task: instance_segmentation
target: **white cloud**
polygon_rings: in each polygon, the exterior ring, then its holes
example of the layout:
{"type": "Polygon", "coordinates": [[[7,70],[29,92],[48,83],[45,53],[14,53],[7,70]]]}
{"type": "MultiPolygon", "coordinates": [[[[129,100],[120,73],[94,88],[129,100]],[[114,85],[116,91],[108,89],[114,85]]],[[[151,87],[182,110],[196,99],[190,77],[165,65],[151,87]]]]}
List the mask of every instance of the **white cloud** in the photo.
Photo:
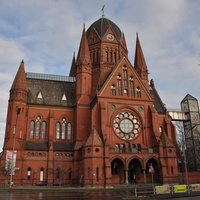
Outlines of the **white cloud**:
{"type": "Polygon", "coordinates": [[[9,91],[13,80],[21,60],[24,59],[26,71],[67,75],[72,61],[73,51],[77,54],[84,22],[87,28],[102,15],[101,8],[105,5],[104,15],[118,25],[125,35],[129,51],[129,57],[132,63],[135,49],[136,32],[139,32],[139,36],[148,67],[150,73],[149,77],[154,79],[158,91],[164,103],[170,107],[178,107],[181,100],[189,93],[200,100],[199,88],[200,58],[200,29],[199,25],[200,11],[200,2],[196,0],[170,0],[166,1],[154,0],[118,0],[120,1],[112,0],[108,1],[104,0],[97,1],[93,0],[84,1],[80,0],[73,1],[51,0],[35,1],[13,0],[12,2],[8,1],[2,1],[0,9],[0,81],[1,86],[0,91],[3,96],[0,101],[2,106],[0,120],[0,147],[2,146],[3,136],[5,130],[4,126],[6,118],[7,106],[9,91]]]}

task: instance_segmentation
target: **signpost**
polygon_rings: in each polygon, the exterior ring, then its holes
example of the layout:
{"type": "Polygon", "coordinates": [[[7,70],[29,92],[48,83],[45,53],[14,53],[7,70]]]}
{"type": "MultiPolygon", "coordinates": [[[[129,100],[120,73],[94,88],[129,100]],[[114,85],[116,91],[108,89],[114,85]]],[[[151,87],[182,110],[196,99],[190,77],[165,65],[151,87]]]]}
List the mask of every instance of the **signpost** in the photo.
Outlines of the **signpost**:
{"type": "Polygon", "coordinates": [[[151,173],[152,181],[152,185],[154,194],[155,194],[154,185],[154,180],[153,173],[155,173],[155,171],[151,162],[149,169],[149,173],[151,173]]]}

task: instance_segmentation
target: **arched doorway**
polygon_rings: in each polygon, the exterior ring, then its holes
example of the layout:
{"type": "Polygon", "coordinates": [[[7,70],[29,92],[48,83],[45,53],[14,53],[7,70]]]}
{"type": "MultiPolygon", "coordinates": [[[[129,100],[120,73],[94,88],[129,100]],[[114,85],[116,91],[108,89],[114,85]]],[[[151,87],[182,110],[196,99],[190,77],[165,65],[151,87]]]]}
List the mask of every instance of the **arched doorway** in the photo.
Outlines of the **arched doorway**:
{"type": "Polygon", "coordinates": [[[111,176],[112,184],[123,184],[125,181],[125,176],[124,171],[125,173],[124,166],[124,165],[122,161],[118,158],[114,159],[111,163],[111,176]]]}
{"type": "Polygon", "coordinates": [[[142,183],[143,181],[142,167],[140,161],[136,158],[132,159],[129,163],[128,168],[128,177],[129,183],[142,183]]]}
{"type": "Polygon", "coordinates": [[[158,183],[160,182],[160,178],[159,174],[160,174],[158,162],[153,158],[151,158],[147,161],[146,166],[146,173],[147,183],[151,183],[153,181],[154,183],[158,183]]]}

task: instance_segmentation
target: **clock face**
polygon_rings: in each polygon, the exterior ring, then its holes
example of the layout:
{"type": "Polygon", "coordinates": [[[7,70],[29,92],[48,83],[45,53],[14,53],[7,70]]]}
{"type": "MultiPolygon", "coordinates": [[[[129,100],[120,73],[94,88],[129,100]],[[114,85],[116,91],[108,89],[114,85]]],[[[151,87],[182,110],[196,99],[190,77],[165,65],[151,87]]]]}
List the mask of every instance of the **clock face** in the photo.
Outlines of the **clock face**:
{"type": "Polygon", "coordinates": [[[107,38],[109,41],[113,41],[114,40],[114,36],[112,34],[108,34],[107,37],[107,38]]]}
{"type": "Polygon", "coordinates": [[[127,112],[120,112],[115,118],[113,123],[114,129],[115,132],[118,137],[125,140],[131,140],[133,139],[139,134],[140,130],[140,123],[138,119],[133,113],[127,112]]]}

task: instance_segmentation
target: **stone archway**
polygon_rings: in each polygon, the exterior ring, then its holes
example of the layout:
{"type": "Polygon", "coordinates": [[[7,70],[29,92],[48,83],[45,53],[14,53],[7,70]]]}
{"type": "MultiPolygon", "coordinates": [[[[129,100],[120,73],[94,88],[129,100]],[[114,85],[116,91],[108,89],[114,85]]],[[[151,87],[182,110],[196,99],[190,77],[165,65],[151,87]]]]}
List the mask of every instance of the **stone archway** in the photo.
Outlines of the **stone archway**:
{"type": "Polygon", "coordinates": [[[119,158],[115,158],[111,163],[111,178],[112,184],[124,184],[125,182],[125,168],[123,163],[119,158]]]}
{"type": "Polygon", "coordinates": [[[132,159],[129,163],[128,168],[128,179],[129,183],[142,183],[143,181],[143,174],[141,162],[136,158],[132,159]]]}
{"type": "Polygon", "coordinates": [[[152,181],[152,177],[153,179],[154,184],[155,183],[160,183],[160,174],[159,165],[156,159],[152,158],[150,158],[146,163],[146,175],[147,183],[151,183],[152,181]],[[153,177],[152,176],[151,172],[152,174],[153,172],[153,177]]]}

